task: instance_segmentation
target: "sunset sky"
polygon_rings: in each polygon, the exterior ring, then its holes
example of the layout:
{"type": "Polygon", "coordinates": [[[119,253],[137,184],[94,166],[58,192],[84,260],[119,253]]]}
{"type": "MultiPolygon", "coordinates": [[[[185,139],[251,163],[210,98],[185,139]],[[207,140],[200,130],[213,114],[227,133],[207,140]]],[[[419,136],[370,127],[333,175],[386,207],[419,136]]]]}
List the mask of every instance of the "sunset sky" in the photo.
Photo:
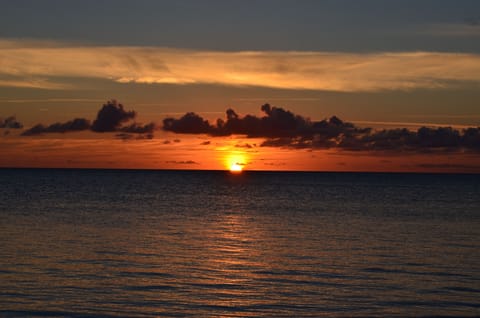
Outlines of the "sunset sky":
{"type": "Polygon", "coordinates": [[[0,0],[0,167],[146,168],[151,169],[230,169],[231,165],[251,170],[480,172],[480,0],[374,1],[265,0],[261,1],[135,1],[113,0],[51,1],[0,0]]]}

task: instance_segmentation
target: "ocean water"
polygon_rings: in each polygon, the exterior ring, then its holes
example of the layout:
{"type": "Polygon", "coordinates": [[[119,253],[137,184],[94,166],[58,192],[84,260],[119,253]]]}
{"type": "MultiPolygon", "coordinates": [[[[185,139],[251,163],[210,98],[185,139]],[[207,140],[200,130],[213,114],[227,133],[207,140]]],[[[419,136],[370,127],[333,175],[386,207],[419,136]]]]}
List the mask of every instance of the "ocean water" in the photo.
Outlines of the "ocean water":
{"type": "Polygon", "coordinates": [[[380,317],[480,316],[480,175],[324,173],[248,172],[237,175],[216,171],[145,171],[0,169],[0,317],[380,317]]]}

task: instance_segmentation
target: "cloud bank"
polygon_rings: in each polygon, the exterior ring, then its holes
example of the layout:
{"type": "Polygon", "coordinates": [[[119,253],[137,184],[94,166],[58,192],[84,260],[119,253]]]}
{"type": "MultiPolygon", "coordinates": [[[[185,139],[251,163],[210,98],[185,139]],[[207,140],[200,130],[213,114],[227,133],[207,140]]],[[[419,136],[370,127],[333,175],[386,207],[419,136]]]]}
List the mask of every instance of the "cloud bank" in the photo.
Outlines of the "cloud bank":
{"type": "Polygon", "coordinates": [[[86,130],[91,128],[90,122],[86,119],[82,118],[76,118],[76,119],[62,123],[55,123],[48,126],[44,126],[43,124],[38,124],[27,130],[21,134],[25,136],[29,136],[36,135],[46,133],[64,133],[69,132],[86,130]]]}
{"type": "Polygon", "coordinates": [[[163,122],[163,130],[184,134],[205,134],[213,136],[244,135],[248,137],[263,138],[267,139],[259,146],[268,147],[280,147],[302,149],[329,149],[333,148],[352,151],[395,151],[418,152],[441,151],[451,152],[456,151],[469,151],[480,152],[480,127],[457,130],[450,127],[438,127],[434,128],[422,127],[415,131],[404,128],[377,130],[370,128],[360,128],[351,123],[343,121],[336,116],[319,121],[314,121],[281,108],[265,104],[261,108],[265,115],[261,117],[250,115],[240,116],[232,109],[226,110],[226,120],[220,119],[214,124],[194,113],[190,112],[179,118],[166,118],[163,122]]]}
{"type": "Polygon", "coordinates": [[[360,54],[327,52],[251,51],[229,52],[173,49],[158,47],[110,46],[78,46],[55,42],[37,41],[0,40],[0,85],[5,86],[30,87],[49,89],[60,89],[65,88],[66,83],[58,78],[89,78],[106,79],[122,83],[215,84],[237,86],[255,86],[284,89],[297,89],[351,92],[358,91],[404,90],[419,88],[442,88],[467,82],[480,85],[480,55],[430,52],[378,53],[360,54]]]}
{"type": "Polygon", "coordinates": [[[121,132],[125,135],[121,135],[124,140],[125,138],[126,134],[152,134],[156,127],[153,122],[145,125],[134,123],[124,126],[121,125],[132,120],[136,117],[136,111],[126,111],[123,105],[119,103],[115,100],[111,100],[102,106],[92,124],[88,119],[82,118],[78,118],[62,123],[56,123],[46,126],[42,124],[38,124],[27,130],[22,133],[23,136],[29,136],[47,133],[62,133],[87,130],[100,133],[107,132],[121,132]]]}

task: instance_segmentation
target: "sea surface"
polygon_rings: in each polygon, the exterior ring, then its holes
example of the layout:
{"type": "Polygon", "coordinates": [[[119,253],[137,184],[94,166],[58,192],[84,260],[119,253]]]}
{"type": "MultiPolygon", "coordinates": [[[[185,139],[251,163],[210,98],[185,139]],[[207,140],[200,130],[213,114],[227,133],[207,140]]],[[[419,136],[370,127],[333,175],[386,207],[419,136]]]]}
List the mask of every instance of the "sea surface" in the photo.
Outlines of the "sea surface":
{"type": "Polygon", "coordinates": [[[0,169],[0,317],[350,317],[480,317],[480,175],[349,173],[247,172],[237,175],[220,171],[173,171],[0,169]]]}

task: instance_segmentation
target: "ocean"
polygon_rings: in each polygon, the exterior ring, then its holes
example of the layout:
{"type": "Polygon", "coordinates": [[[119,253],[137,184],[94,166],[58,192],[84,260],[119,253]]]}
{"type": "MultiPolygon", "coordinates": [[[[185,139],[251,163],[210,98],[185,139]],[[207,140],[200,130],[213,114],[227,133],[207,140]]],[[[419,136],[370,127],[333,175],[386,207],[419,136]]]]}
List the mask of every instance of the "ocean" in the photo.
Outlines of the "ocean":
{"type": "Polygon", "coordinates": [[[218,171],[74,170],[63,169],[0,169],[0,317],[354,317],[480,317],[480,175],[359,173],[259,172],[247,171],[240,174],[218,171]]]}

